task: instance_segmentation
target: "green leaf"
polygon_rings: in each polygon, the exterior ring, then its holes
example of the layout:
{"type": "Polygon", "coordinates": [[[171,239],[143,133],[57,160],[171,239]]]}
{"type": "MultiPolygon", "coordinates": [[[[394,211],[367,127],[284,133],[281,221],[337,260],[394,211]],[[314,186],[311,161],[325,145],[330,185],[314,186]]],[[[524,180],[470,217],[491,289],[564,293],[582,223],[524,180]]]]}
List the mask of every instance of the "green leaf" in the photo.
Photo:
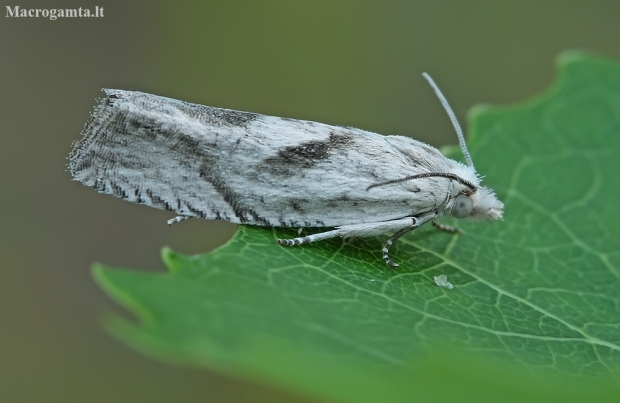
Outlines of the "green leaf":
{"type": "Polygon", "coordinates": [[[471,119],[470,149],[477,169],[506,205],[504,222],[456,222],[465,234],[460,237],[425,227],[406,236],[391,249],[391,257],[402,265],[394,272],[382,262],[380,251],[385,238],[355,240],[351,245],[338,239],[292,248],[275,246],[275,238],[293,236],[296,232],[243,226],[227,245],[209,254],[187,257],[165,250],[162,255],[170,273],[147,273],[96,266],[93,273],[104,291],[139,317],[139,324],[111,314],[107,328],[136,349],[165,360],[203,366],[315,396],[353,402],[368,401],[451,400],[487,397],[516,402],[528,397],[567,399],[604,398],[620,391],[610,383],[596,384],[586,381],[564,381],[563,376],[581,375],[617,377],[620,372],[620,200],[620,180],[616,169],[620,153],[620,64],[578,53],[568,53],[559,58],[559,78],[550,91],[533,101],[513,107],[477,109],[471,119]],[[432,278],[445,274],[454,289],[439,287],[432,278]]]}

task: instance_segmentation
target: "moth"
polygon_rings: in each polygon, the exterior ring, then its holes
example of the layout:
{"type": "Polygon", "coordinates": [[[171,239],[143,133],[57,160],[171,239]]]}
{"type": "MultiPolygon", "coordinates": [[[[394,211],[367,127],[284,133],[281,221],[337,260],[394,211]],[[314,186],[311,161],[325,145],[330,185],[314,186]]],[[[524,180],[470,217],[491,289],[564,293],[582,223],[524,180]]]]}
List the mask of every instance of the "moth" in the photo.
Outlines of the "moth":
{"type": "Polygon", "coordinates": [[[384,261],[393,269],[399,266],[389,258],[389,247],[406,233],[430,222],[441,229],[458,233],[457,229],[434,221],[447,214],[457,218],[496,219],[502,218],[503,206],[492,190],[480,185],[481,177],[477,174],[465,143],[462,131],[444,96],[430,77],[424,74],[452,121],[467,165],[445,157],[438,149],[404,136],[385,136],[358,129],[205,106],[140,92],[104,89],[106,95],[94,109],[79,141],[75,142],[69,158],[69,170],[73,179],[104,193],[130,201],[174,212],[179,216],[167,221],[172,224],[192,217],[227,221],[232,223],[276,227],[328,227],[333,229],[311,235],[277,240],[277,244],[291,246],[337,237],[350,238],[392,234],[382,249],[384,261]]]}

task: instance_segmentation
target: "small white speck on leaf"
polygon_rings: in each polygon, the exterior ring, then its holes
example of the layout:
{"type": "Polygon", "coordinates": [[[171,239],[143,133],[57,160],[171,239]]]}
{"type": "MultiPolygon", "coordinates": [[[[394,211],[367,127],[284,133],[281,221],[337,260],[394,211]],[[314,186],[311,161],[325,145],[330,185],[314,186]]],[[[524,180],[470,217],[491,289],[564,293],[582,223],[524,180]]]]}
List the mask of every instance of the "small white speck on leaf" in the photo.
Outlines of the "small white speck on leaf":
{"type": "Polygon", "coordinates": [[[443,287],[449,289],[453,289],[454,287],[449,281],[448,283],[447,276],[445,275],[438,275],[440,276],[435,276],[433,277],[435,282],[438,286],[443,287]]]}

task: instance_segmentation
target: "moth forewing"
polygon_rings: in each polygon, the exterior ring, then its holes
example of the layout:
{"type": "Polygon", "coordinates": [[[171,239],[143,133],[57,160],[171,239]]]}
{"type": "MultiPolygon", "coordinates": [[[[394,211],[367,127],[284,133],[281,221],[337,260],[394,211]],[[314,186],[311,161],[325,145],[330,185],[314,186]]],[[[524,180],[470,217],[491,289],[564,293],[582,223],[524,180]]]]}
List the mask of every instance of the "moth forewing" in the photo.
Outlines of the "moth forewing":
{"type": "MultiPolygon", "coordinates": [[[[278,227],[337,227],[332,230],[308,236],[277,241],[283,245],[295,245],[335,237],[364,237],[392,233],[382,250],[384,259],[391,267],[398,267],[388,257],[389,246],[403,234],[448,213],[458,217],[500,218],[503,206],[489,189],[481,187],[457,123],[453,119],[465,157],[471,163],[466,166],[443,156],[437,149],[415,140],[399,136],[383,136],[362,130],[198,105],[140,92],[105,90],[106,96],[95,108],[80,140],[75,143],[70,158],[69,169],[74,179],[107,194],[176,213],[178,217],[168,220],[169,224],[193,217],[228,221],[234,223],[278,227]]],[[[447,109],[447,103],[430,78],[426,76],[447,109]]]]}

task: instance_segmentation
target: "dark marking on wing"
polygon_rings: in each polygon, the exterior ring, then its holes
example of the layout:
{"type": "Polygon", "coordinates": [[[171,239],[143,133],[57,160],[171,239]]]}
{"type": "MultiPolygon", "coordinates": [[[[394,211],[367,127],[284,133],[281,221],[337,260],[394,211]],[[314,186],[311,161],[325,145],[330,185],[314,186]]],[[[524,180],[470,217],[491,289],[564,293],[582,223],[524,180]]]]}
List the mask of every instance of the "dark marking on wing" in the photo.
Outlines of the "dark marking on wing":
{"type": "Polygon", "coordinates": [[[302,214],[306,213],[306,208],[305,210],[304,205],[306,205],[310,202],[306,199],[290,199],[289,202],[290,205],[293,209],[295,211],[302,214]]]}
{"type": "MultiPolygon", "coordinates": [[[[165,209],[168,210],[167,206],[168,206],[164,199],[153,193],[151,189],[146,189],[145,191],[146,195],[150,198],[154,206],[160,206],[165,209]]],[[[138,194],[137,190],[136,192],[136,196],[138,194]]]]}
{"type": "Polygon", "coordinates": [[[257,225],[270,226],[269,221],[263,217],[261,217],[258,213],[241,202],[241,198],[238,194],[225,184],[220,175],[213,171],[212,165],[206,164],[202,164],[199,171],[199,176],[212,185],[214,189],[218,192],[224,201],[230,206],[233,211],[234,215],[238,218],[241,223],[247,223],[257,225]]]}
{"type": "Polygon", "coordinates": [[[123,188],[119,185],[114,183],[111,183],[111,186],[113,194],[118,197],[123,199],[127,198],[127,194],[123,188]]]}
{"type": "Polygon", "coordinates": [[[363,202],[368,200],[352,199],[347,193],[343,193],[343,194],[335,199],[339,201],[344,203],[340,205],[346,205],[354,207],[360,206],[360,202],[363,202]]]}
{"type": "Polygon", "coordinates": [[[276,156],[269,157],[264,160],[264,164],[268,166],[273,173],[289,173],[293,170],[298,169],[307,169],[312,167],[320,161],[328,159],[332,150],[341,148],[345,146],[354,139],[351,133],[339,133],[331,131],[327,140],[314,140],[292,146],[285,147],[279,150],[276,156]]]}
{"type": "Polygon", "coordinates": [[[253,121],[258,118],[259,115],[253,113],[237,111],[221,109],[211,108],[214,112],[211,116],[220,120],[221,121],[233,126],[237,126],[246,127],[248,123],[253,121]]]}
{"type": "Polygon", "coordinates": [[[186,206],[188,210],[198,217],[205,218],[206,216],[204,212],[187,203],[186,202],[186,206]]]}

